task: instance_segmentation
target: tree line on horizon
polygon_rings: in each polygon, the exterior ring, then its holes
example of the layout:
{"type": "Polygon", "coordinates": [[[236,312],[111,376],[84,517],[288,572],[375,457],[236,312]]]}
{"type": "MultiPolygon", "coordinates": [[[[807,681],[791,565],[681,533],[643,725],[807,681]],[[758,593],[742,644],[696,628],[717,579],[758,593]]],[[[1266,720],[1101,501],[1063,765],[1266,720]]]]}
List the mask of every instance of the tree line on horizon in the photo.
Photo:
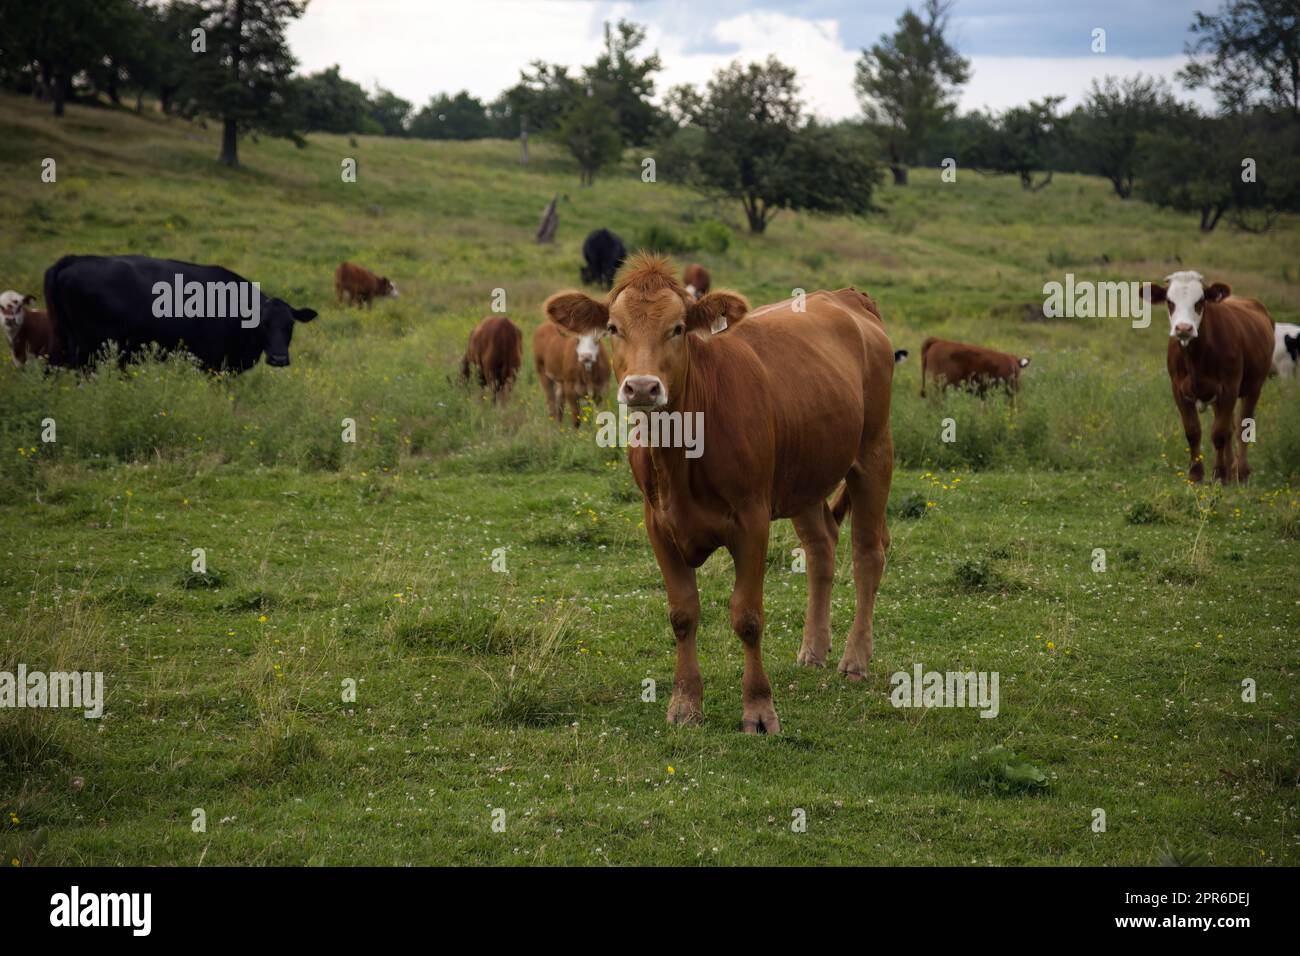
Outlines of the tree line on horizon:
{"type": "Polygon", "coordinates": [[[1054,95],[999,111],[957,112],[958,91],[970,79],[970,64],[947,39],[952,0],[924,0],[900,14],[895,30],[861,53],[853,84],[864,113],[856,120],[825,123],[811,115],[800,97],[797,72],[777,59],[722,68],[703,88],[676,86],[655,103],[658,53],[643,54],[646,28],[625,20],[605,26],[603,47],[593,63],[576,69],[539,60],[522,69],[518,82],[487,103],[465,91],[437,94],[420,108],[382,86],[370,91],[341,75],[338,65],[302,76],[285,38],[286,27],[307,8],[301,0],[0,0],[0,85],[48,101],[57,116],[71,100],[144,110],[146,99],[166,116],[222,124],[221,163],[237,165],[240,135],[263,133],[305,144],[304,133],[322,132],[455,140],[538,137],[558,143],[572,155],[584,186],[634,147],[643,149],[669,178],[741,203],[751,232],[760,233],[780,209],[864,215],[886,170],[904,187],[909,169],[955,163],[958,169],[1013,176],[1031,193],[1050,186],[1054,171],[1104,176],[1121,199],[1135,197],[1200,216],[1200,229],[1211,230],[1224,219],[1249,232],[1267,229],[1281,212],[1300,211],[1300,5],[1294,0],[1226,0],[1217,13],[1195,13],[1182,85],[1212,90],[1218,109],[1211,116],[1178,99],[1168,82],[1142,76],[1097,80],[1080,104],[1067,113],[1054,95]]]}

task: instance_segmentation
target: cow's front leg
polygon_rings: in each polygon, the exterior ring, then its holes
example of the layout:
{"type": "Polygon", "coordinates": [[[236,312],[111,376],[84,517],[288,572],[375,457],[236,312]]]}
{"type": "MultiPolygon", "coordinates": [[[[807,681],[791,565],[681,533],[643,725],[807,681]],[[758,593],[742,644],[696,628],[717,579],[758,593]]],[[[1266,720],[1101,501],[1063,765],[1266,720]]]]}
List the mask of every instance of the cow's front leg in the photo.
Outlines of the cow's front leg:
{"type": "Polygon", "coordinates": [[[646,528],[665,583],[669,608],[669,617],[676,644],[676,661],[673,690],[667,713],[667,722],[671,724],[699,724],[703,719],[702,696],[702,681],[698,664],[696,636],[700,610],[696,571],[684,562],[672,542],[656,528],[649,506],[645,510],[646,528]]]}
{"type": "Polygon", "coordinates": [[[1213,471],[1214,479],[1225,484],[1235,479],[1233,438],[1234,410],[1236,402],[1235,394],[1229,395],[1220,394],[1215,401],[1211,438],[1215,451],[1215,461],[1213,471]]]}
{"type": "Polygon", "coordinates": [[[730,605],[732,627],[744,647],[744,665],[742,689],[742,730],[747,733],[780,733],[780,723],[773,703],[771,686],[762,664],[761,641],[764,623],[763,590],[769,521],[765,513],[750,520],[738,534],[730,549],[736,567],[736,580],[730,605]]]}
{"type": "Polygon", "coordinates": [[[1188,478],[1195,483],[1203,480],[1204,466],[1201,453],[1201,423],[1195,402],[1188,399],[1179,392],[1177,385],[1174,385],[1173,391],[1175,403],[1182,422],[1190,456],[1189,461],[1188,478]]]}

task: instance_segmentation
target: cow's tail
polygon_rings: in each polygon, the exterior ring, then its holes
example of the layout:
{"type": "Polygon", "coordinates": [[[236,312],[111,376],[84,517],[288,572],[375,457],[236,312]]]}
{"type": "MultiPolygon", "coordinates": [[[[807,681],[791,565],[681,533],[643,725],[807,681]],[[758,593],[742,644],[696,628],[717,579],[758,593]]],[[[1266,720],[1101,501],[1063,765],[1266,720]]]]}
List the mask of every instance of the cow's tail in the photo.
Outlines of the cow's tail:
{"type": "Polygon", "coordinates": [[[831,513],[836,525],[840,526],[851,509],[851,499],[848,492],[847,481],[841,485],[831,509],[831,513]]]}
{"type": "Polygon", "coordinates": [[[934,337],[927,337],[922,344],[921,349],[921,380],[920,393],[921,397],[925,397],[925,388],[927,369],[928,350],[938,340],[934,337]]]}
{"type": "Polygon", "coordinates": [[[461,381],[468,382],[470,375],[470,358],[468,350],[462,357],[460,367],[461,381]]]}

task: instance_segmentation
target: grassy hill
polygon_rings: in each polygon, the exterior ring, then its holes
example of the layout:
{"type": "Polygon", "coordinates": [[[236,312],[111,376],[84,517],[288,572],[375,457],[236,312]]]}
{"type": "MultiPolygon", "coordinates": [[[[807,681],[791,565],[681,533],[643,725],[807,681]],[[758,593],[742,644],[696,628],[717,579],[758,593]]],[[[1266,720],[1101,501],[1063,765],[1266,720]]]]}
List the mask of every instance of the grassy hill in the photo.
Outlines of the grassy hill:
{"type": "MultiPolygon", "coordinates": [[[[0,287],[40,293],[42,271],[63,253],[139,253],[224,264],[321,317],[295,332],[292,368],[214,379],[175,359],[82,377],[0,367],[0,668],[104,670],[108,700],[102,721],[46,710],[0,710],[0,848],[7,862],[40,863],[1145,863],[1193,851],[1216,863],[1297,862],[1297,542],[1300,538],[1300,389],[1270,381],[1261,404],[1251,486],[1224,490],[1184,483],[1185,453],[1164,370],[1165,316],[1140,330],[1119,319],[1024,321],[1048,280],[1157,278],[1190,267],[1265,301],[1277,321],[1300,321],[1300,224],[1290,218],[1266,236],[1198,232],[1193,219],[1115,198],[1104,181],[1068,175],[1032,195],[1011,179],[915,170],[908,188],[881,187],[880,213],[863,221],[780,214],[761,238],[739,231],[739,210],[671,185],[671,169],[643,184],[637,155],[584,190],[560,153],[541,144],[525,169],[509,142],[450,144],[312,135],[305,150],[271,139],[241,144],[242,170],[217,167],[217,129],[74,106],[58,123],[29,101],[0,95],[0,211],[7,225],[0,287]],[[772,536],[764,648],[784,734],[757,741],[738,734],[740,649],[726,622],[731,562],[717,555],[700,572],[706,725],[682,731],[663,724],[674,656],[661,581],[640,526],[642,506],[622,455],[548,421],[531,373],[504,410],[483,403],[454,380],[466,336],[502,288],[510,314],[530,333],[547,294],[576,282],[582,236],[607,225],[633,245],[653,227],[756,303],[851,283],[878,298],[896,348],[942,333],[1031,356],[1020,403],[917,396],[919,363],[904,363],[895,377],[893,547],[880,594],[873,677],[859,687],[793,664],[803,617],[804,578],[790,571],[794,532],[782,522],[772,536]],[[894,709],[888,677],[920,661],[927,669],[999,671],[1002,713],[894,709]],[[347,258],[392,275],[403,296],[361,313],[333,305],[332,269],[347,258]],[[531,241],[544,204],[560,194],[561,230],[553,247],[531,241]],[[40,182],[42,158],[57,159],[58,183],[40,182]],[[343,158],[358,159],[358,183],[340,181],[343,158]],[[191,573],[192,549],[205,549],[209,574],[191,573]],[[356,445],[340,441],[342,418],[358,422],[356,445]],[[1023,784],[1022,762],[1042,771],[1043,785],[1023,784]],[[957,442],[938,440],[944,418],[957,421],[957,442]],[[39,440],[44,419],[56,420],[57,443],[39,440]],[[1258,702],[1242,701],[1243,679],[1257,682],[1258,702]],[[793,811],[806,811],[808,832],[791,832],[793,811]],[[1107,832],[1090,829],[1096,807],[1107,811],[1107,832]],[[491,570],[503,547],[509,573],[491,570]]],[[[852,613],[852,580],[845,535],[832,605],[836,654],[852,613]]]]}

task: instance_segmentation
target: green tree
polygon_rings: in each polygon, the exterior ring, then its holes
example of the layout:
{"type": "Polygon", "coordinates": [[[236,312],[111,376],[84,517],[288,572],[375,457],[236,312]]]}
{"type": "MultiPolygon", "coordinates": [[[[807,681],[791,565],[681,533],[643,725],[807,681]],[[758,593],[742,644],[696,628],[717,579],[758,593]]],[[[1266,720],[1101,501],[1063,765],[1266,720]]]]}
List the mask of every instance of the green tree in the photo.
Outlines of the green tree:
{"type": "Polygon", "coordinates": [[[605,101],[614,111],[619,134],[624,142],[633,145],[643,145],[650,142],[659,129],[661,121],[660,113],[651,102],[655,89],[653,75],[663,68],[657,53],[643,59],[637,59],[636,51],[643,44],[646,34],[645,28],[629,21],[620,20],[614,29],[608,22],[604,26],[605,47],[594,64],[584,70],[589,86],[600,90],[605,101]]]}
{"type": "Polygon", "coordinates": [[[295,124],[306,132],[319,131],[337,133],[370,132],[379,130],[379,124],[370,119],[370,101],[364,89],[358,83],[341,77],[339,65],[334,65],[317,73],[302,77],[295,77],[292,83],[292,96],[295,124]]]}
{"type": "Polygon", "coordinates": [[[493,125],[482,102],[464,90],[454,95],[437,94],[411,119],[410,134],[416,137],[430,139],[465,140],[483,138],[493,135],[493,125]]]}
{"type": "Polygon", "coordinates": [[[1142,136],[1139,145],[1138,197],[1178,211],[1198,213],[1200,230],[1212,231],[1225,216],[1238,228],[1250,232],[1267,231],[1280,213],[1300,211],[1300,126],[1284,114],[1262,111],[1227,117],[1187,117],[1175,125],[1142,136]]]}
{"type": "Polygon", "coordinates": [[[1032,101],[1025,106],[1008,108],[984,129],[982,138],[973,148],[969,163],[977,169],[1018,176],[1024,190],[1036,192],[1050,184],[1058,163],[1062,126],[1055,112],[1064,97],[1049,96],[1040,101],[1032,101]],[[1039,173],[1046,174],[1036,182],[1035,175],[1039,173]]]}
{"type": "MultiPolygon", "coordinates": [[[[130,31],[135,21],[135,12],[130,0],[0,0],[0,43],[5,59],[32,65],[34,69],[33,84],[39,95],[49,94],[55,116],[64,115],[66,101],[73,95],[73,79],[79,72],[96,70],[103,71],[113,38],[130,31]]],[[[114,67],[112,74],[114,84],[118,75],[114,67]]]]}
{"type": "Polygon", "coordinates": [[[1192,62],[1178,75],[1189,87],[1212,89],[1223,113],[1242,113],[1259,104],[1273,110],[1287,111],[1293,119],[1300,119],[1300,4],[1295,0],[1227,0],[1217,14],[1196,13],[1190,30],[1198,38],[1186,47],[1192,62]]]}
{"type": "Polygon", "coordinates": [[[769,57],[765,64],[731,65],[716,74],[701,97],[674,90],[673,108],[688,125],[673,136],[665,148],[672,169],[689,173],[692,183],[704,191],[740,201],[752,233],[761,233],[780,209],[857,214],[870,211],[872,191],[880,178],[871,154],[876,146],[859,132],[823,126],[804,118],[794,70],[769,57]]]}
{"type": "Polygon", "coordinates": [[[389,90],[377,86],[374,95],[370,98],[369,111],[370,118],[383,130],[384,135],[393,136],[408,136],[408,125],[413,112],[413,104],[389,90]]]}
{"type": "Polygon", "coordinates": [[[593,183],[596,171],[619,160],[623,149],[623,141],[619,131],[617,110],[608,100],[593,90],[586,95],[580,95],[553,131],[553,137],[569,149],[579,166],[581,185],[588,186],[593,183]]]}
{"type": "Polygon", "coordinates": [[[291,75],[296,62],[288,48],[284,33],[289,21],[302,15],[306,0],[200,0],[208,52],[195,58],[193,88],[196,109],[222,121],[222,142],[219,162],[229,166],[238,166],[238,137],[241,132],[260,130],[274,135],[293,136],[293,116],[288,107],[292,90],[291,75]]]}
{"type": "Polygon", "coordinates": [[[1189,112],[1189,108],[1178,103],[1163,80],[1138,76],[1121,80],[1108,76],[1100,83],[1094,80],[1091,90],[1069,119],[1069,149],[1079,171],[1102,176],[1110,181],[1117,195],[1126,200],[1133,192],[1138,160],[1137,142],[1143,132],[1167,127],[1189,112]]]}
{"type": "Polygon", "coordinates": [[[920,13],[908,8],[897,21],[897,29],[892,36],[884,36],[868,50],[864,50],[856,65],[855,88],[868,120],[885,123],[889,129],[888,151],[895,183],[906,184],[906,164],[917,161],[929,135],[949,120],[955,112],[957,89],[969,80],[970,65],[949,43],[946,36],[951,0],[925,0],[920,13]]]}

